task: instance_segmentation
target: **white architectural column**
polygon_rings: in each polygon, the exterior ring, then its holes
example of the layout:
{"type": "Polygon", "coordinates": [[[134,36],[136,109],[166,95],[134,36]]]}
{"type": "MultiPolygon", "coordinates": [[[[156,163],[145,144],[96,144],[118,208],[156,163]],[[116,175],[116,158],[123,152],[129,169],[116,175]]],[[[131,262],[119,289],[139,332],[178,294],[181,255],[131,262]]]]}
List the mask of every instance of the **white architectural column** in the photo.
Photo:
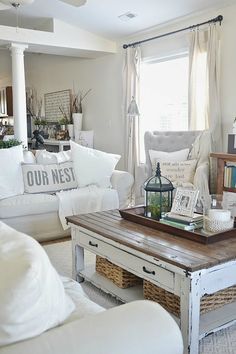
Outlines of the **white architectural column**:
{"type": "Polygon", "coordinates": [[[10,46],[12,61],[12,77],[13,99],[13,104],[14,126],[14,134],[15,138],[22,142],[23,146],[27,147],[28,142],[27,141],[27,126],[26,103],[25,80],[24,57],[24,51],[28,46],[23,44],[13,43],[10,46]]]}

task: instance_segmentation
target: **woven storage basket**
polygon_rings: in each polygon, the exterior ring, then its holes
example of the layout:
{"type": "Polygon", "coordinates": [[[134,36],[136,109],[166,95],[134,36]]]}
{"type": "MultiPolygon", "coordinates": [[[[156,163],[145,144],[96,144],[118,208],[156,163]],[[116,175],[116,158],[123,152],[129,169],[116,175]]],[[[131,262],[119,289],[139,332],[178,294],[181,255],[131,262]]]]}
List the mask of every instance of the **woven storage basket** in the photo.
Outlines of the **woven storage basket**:
{"type": "Polygon", "coordinates": [[[142,279],[127,271],[107,260],[106,259],[99,256],[96,256],[96,271],[100,274],[109,279],[120,288],[126,288],[131,287],[138,284],[141,284],[143,280],[142,279]]]}
{"type": "MultiPolygon", "coordinates": [[[[150,300],[158,302],[161,305],[167,310],[175,315],[179,317],[180,315],[180,299],[178,296],[158,287],[148,281],[144,280],[143,285],[144,298],[150,300]]],[[[233,286],[210,295],[206,295],[201,298],[200,307],[200,313],[202,314],[218,308],[228,303],[236,301],[236,286],[233,286]]]]}

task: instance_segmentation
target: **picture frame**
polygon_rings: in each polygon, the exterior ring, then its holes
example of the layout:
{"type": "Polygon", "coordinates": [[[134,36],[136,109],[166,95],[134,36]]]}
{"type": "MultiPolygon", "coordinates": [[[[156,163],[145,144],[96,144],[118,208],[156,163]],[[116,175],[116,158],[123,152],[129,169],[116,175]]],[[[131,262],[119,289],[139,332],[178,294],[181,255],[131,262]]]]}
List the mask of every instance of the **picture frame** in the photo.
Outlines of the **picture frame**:
{"type": "Polygon", "coordinates": [[[196,205],[199,192],[197,189],[191,189],[177,188],[173,203],[171,210],[173,213],[185,216],[192,217],[194,214],[194,210],[196,205]]]}
{"type": "Polygon", "coordinates": [[[66,89],[60,91],[52,92],[44,94],[45,117],[45,119],[49,122],[57,123],[62,117],[62,112],[61,112],[59,107],[61,106],[63,109],[67,117],[70,117],[71,111],[71,96],[72,94],[71,89],[66,89]]]}

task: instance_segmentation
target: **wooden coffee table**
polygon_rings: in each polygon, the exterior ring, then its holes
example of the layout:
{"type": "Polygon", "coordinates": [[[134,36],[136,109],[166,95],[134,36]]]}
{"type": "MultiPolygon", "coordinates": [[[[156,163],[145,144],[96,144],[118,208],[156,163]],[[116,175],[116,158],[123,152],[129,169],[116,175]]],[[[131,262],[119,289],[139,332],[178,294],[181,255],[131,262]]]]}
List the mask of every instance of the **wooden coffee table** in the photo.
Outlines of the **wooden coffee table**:
{"type": "Polygon", "coordinates": [[[94,269],[86,269],[84,262],[84,248],[105,258],[125,269],[180,297],[180,318],[175,318],[179,324],[182,332],[185,349],[185,353],[198,354],[199,339],[213,332],[231,325],[236,322],[236,301],[200,316],[200,298],[207,294],[213,294],[223,289],[236,285],[236,237],[211,244],[205,245],[164,232],[155,230],[120,218],[119,210],[75,216],[67,218],[71,226],[73,253],[73,262],[74,276],[78,281],[87,280],[125,302],[142,298],[142,288],[119,289],[107,279],[97,274],[94,269]]]}

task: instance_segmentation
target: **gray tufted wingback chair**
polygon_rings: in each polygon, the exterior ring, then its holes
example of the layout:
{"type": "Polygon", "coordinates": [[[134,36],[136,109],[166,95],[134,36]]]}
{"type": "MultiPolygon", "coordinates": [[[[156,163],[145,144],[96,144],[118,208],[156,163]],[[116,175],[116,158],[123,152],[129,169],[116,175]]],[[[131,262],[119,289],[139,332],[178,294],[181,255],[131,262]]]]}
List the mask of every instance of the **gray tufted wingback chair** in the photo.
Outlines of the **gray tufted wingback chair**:
{"type": "Polygon", "coordinates": [[[136,187],[136,204],[143,203],[143,191],[141,186],[146,179],[152,175],[152,167],[149,154],[149,150],[155,150],[167,152],[172,152],[188,148],[190,149],[190,153],[189,158],[198,160],[193,183],[195,187],[200,190],[200,198],[204,197],[208,194],[209,196],[209,155],[211,151],[211,135],[209,131],[205,130],[206,131],[152,131],[154,132],[146,131],[144,137],[144,143],[146,160],[144,165],[138,166],[136,176],[137,176],[136,187]]]}

